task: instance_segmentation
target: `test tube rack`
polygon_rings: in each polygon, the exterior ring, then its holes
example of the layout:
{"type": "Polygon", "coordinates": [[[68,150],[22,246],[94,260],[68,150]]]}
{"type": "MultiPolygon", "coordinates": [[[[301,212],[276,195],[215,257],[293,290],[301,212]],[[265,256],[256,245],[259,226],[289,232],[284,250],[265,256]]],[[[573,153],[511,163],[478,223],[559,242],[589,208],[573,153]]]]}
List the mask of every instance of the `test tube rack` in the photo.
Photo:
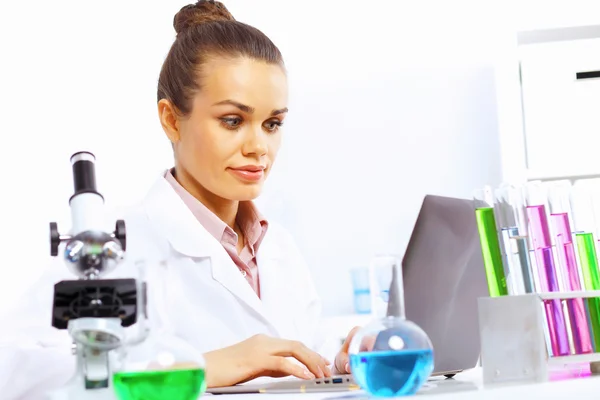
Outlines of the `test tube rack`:
{"type": "Polygon", "coordinates": [[[508,383],[544,382],[549,380],[552,367],[560,368],[570,364],[590,363],[593,371],[600,360],[600,348],[591,353],[560,356],[549,356],[546,334],[546,321],[544,309],[544,300],[565,300],[577,298],[600,298],[600,291],[555,292],[478,298],[478,309],[481,346],[481,361],[484,385],[508,383]]]}

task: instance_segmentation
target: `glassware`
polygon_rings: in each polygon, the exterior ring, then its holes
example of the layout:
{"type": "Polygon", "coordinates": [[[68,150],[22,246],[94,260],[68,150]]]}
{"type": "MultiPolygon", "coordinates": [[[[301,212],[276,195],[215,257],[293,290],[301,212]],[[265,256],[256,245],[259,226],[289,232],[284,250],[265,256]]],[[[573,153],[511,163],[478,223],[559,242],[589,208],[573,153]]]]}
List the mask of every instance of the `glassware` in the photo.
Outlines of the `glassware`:
{"type": "MultiPolygon", "coordinates": [[[[600,290],[600,285],[599,266],[596,245],[596,240],[594,233],[597,229],[595,221],[593,195],[594,190],[591,186],[595,183],[591,180],[578,180],[573,186],[571,197],[571,207],[573,211],[574,231],[575,243],[577,251],[579,257],[581,277],[583,281],[582,287],[586,290],[600,290]]],[[[600,298],[588,298],[587,302],[589,317],[589,323],[591,326],[595,352],[600,348],[600,298]]]]}
{"type": "Polygon", "coordinates": [[[391,397],[415,394],[433,372],[434,358],[432,345],[426,333],[418,326],[405,318],[401,262],[396,256],[378,256],[371,262],[372,290],[374,320],[356,333],[349,346],[350,361],[352,373],[357,383],[371,395],[379,397],[391,397]]]}
{"type": "Polygon", "coordinates": [[[535,292],[534,284],[535,280],[533,270],[529,260],[528,231],[523,221],[527,221],[524,202],[521,192],[511,185],[503,185],[495,191],[494,210],[497,218],[496,223],[497,227],[500,231],[500,242],[503,262],[505,269],[508,293],[512,295],[517,295],[535,292]]]}
{"type": "Polygon", "coordinates": [[[490,188],[475,191],[473,198],[475,205],[475,212],[482,253],[489,293],[491,297],[503,296],[508,294],[508,292],[500,245],[498,232],[494,210],[494,204],[493,195],[490,188]]]}
{"type": "MultiPolygon", "coordinates": [[[[112,373],[112,382],[113,390],[118,400],[197,400],[206,390],[205,365],[203,356],[191,346],[169,332],[154,326],[150,327],[144,295],[139,298],[138,311],[138,323],[134,325],[136,334],[115,352],[112,373]]],[[[140,282],[145,282],[146,270],[145,260],[136,262],[140,282]]],[[[139,292],[147,293],[145,286],[139,292]]]]}
{"type": "MultiPolygon", "coordinates": [[[[560,284],[554,259],[552,238],[550,232],[546,210],[547,198],[547,191],[540,185],[532,184],[527,186],[528,201],[526,210],[529,221],[529,227],[531,234],[531,241],[535,255],[538,272],[540,292],[560,292],[560,284]]],[[[556,299],[544,301],[545,311],[550,337],[550,343],[553,356],[559,356],[568,355],[571,351],[565,316],[561,300],[556,299]]]]}
{"type": "Polygon", "coordinates": [[[503,228],[504,240],[508,236],[508,244],[507,248],[508,258],[512,265],[513,273],[516,277],[515,294],[534,293],[536,289],[537,276],[534,266],[534,256],[529,229],[529,221],[527,217],[524,189],[507,185],[498,189],[497,194],[500,203],[504,205],[505,220],[507,228],[503,228]]]}
{"type": "Polygon", "coordinates": [[[371,311],[370,282],[369,277],[369,268],[355,268],[351,270],[352,285],[353,287],[354,310],[356,314],[369,314],[371,311]]]}
{"type": "Polygon", "coordinates": [[[119,361],[113,375],[113,384],[116,397],[120,400],[197,400],[206,390],[205,364],[202,355],[191,346],[166,332],[153,331],[144,342],[122,349],[119,361]]]}
{"type": "MultiPolygon", "coordinates": [[[[570,203],[570,196],[571,186],[570,181],[560,181],[551,185],[549,190],[550,216],[550,222],[556,243],[556,247],[564,291],[582,291],[581,279],[578,266],[576,250],[571,228],[572,214],[570,203]]],[[[584,298],[566,299],[566,302],[574,349],[576,354],[584,354],[593,352],[593,346],[588,322],[588,318],[584,298]]]]}

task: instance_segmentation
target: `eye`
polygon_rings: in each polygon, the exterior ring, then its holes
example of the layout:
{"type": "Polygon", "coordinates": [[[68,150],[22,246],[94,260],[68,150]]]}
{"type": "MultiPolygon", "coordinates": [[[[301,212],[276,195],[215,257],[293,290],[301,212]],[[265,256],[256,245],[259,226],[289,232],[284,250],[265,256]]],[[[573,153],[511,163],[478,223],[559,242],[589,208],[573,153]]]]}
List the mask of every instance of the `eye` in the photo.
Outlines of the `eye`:
{"type": "Polygon", "coordinates": [[[264,123],[264,127],[270,132],[276,132],[283,124],[283,122],[279,120],[275,119],[276,120],[271,120],[267,121],[264,123]]]}
{"type": "Polygon", "coordinates": [[[225,128],[233,130],[239,128],[242,123],[242,118],[238,117],[224,117],[220,119],[225,128]]]}

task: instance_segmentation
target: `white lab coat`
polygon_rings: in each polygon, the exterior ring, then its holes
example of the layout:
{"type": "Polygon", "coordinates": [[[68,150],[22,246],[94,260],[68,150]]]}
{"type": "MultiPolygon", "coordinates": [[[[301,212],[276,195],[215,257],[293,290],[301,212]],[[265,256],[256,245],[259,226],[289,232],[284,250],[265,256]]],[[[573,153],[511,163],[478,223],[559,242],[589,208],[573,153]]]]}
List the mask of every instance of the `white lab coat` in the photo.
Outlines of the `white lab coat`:
{"type": "MultiPolygon", "coordinates": [[[[219,242],[204,229],[165,179],[161,177],[153,186],[143,201],[126,216],[127,242],[126,260],[111,276],[125,277],[134,275],[133,262],[140,259],[146,260],[146,279],[148,283],[148,310],[151,326],[186,342],[202,353],[237,343],[259,333],[301,341],[314,349],[318,347],[316,333],[320,311],[320,303],[309,272],[290,235],[278,225],[271,223],[257,254],[261,291],[260,300],[219,242]]],[[[66,331],[60,331],[51,327],[51,311],[53,284],[64,279],[75,279],[61,260],[57,259],[26,297],[27,301],[12,313],[10,320],[18,322],[0,334],[0,399],[39,399],[49,390],[63,385],[73,374],[75,360],[70,351],[70,339],[66,331]]]]}

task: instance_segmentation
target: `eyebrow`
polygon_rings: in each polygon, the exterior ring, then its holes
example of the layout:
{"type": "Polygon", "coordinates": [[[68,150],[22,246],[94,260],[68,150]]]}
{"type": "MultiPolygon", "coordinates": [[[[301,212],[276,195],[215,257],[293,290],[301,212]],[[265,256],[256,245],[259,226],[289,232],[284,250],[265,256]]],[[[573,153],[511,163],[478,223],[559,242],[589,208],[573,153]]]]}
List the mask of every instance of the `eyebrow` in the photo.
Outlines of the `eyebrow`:
{"type": "MultiPolygon", "coordinates": [[[[249,113],[247,114],[252,114],[255,110],[254,108],[244,104],[237,102],[233,100],[224,100],[213,104],[213,106],[224,105],[230,105],[234,106],[244,112],[249,113]]],[[[274,110],[271,112],[271,116],[274,116],[289,112],[287,107],[284,108],[274,110]]]]}
{"type": "Polygon", "coordinates": [[[272,111],[271,116],[275,116],[289,112],[287,107],[284,108],[275,110],[272,111]]]}

